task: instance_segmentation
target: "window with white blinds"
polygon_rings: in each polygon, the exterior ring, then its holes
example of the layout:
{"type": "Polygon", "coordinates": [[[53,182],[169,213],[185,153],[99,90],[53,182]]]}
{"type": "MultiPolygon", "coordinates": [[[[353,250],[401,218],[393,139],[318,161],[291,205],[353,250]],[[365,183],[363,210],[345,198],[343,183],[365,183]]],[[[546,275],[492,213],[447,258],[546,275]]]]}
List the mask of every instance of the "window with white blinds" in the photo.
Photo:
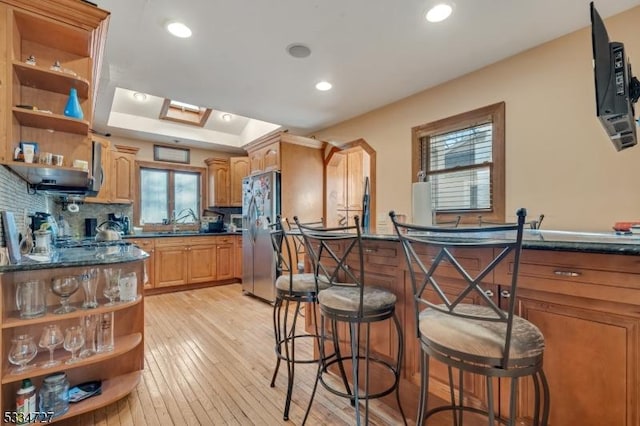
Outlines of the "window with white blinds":
{"type": "Polygon", "coordinates": [[[492,162],[492,123],[485,123],[475,126],[446,133],[423,137],[421,143],[428,159],[427,174],[432,182],[433,200],[433,208],[439,211],[487,210],[491,208],[492,202],[491,180],[492,162]]]}
{"type": "Polygon", "coordinates": [[[468,218],[467,224],[477,222],[478,213],[488,220],[497,221],[504,221],[504,178],[505,174],[504,137],[504,129],[505,103],[501,102],[413,128],[413,169],[415,182],[418,171],[424,171],[432,185],[431,208],[436,211],[437,221],[446,221],[457,217],[468,218]]]}

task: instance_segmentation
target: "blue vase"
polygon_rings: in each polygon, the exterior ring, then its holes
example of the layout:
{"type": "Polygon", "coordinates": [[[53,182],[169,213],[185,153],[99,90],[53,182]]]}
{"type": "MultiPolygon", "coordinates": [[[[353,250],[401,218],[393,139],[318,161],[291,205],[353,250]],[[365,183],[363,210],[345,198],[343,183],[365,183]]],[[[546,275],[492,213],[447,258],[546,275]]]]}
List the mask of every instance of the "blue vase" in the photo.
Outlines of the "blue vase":
{"type": "Polygon", "coordinates": [[[84,116],[78,98],[77,91],[75,88],[71,88],[68,100],[64,110],[64,115],[70,117],[82,120],[84,116]]]}

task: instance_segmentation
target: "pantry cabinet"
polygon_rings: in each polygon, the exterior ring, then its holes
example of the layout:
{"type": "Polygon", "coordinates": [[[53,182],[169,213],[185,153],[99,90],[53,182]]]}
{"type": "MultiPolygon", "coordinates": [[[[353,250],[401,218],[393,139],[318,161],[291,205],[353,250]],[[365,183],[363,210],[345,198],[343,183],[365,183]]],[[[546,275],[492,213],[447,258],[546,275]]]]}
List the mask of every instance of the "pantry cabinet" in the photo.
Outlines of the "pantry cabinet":
{"type": "Polygon", "coordinates": [[[92,122],[103,49],[109,17],[109,13],[90,4],[72,0],[0,0],[0,7],[0,140],[0,160],[28,182],[39,185],[46,173],[41,170],[54,168],[60,185],[67,179],[88,181],[90,171],[73,168],[72,160],[82,160],[92,165],[92,146],[89,131],[92,122]],[[83,118],[70,118],[63,113],[71,88],[76,90],[83,114],[83,118]],[[21,142],[36,143],[38,152],[32,164],[24,163],[23,159],[14,157],[21,142]],[[63,164],[59,166],[38,163],[38,154],[46,152],[63,156],[63,164]]]}
{"type": "Polygon", "coordinates": [[[268,134],[242,147],[249,153],[250,175],[271,171],[280,171],[281,214],[283,218],[292,219],[295,214],[303,221],[316,221],[323,216],[323,153],[324,143],[318,140],[294,135],[281,131],[268,134]]]}

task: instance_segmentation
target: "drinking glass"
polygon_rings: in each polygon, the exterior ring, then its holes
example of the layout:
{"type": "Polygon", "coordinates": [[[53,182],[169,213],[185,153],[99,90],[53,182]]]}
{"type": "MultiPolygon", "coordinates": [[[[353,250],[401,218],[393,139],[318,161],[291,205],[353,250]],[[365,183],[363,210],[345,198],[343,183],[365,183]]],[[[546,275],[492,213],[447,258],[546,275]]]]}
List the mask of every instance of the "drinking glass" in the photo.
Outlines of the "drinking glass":
{"type": "Polygon", "coordinates": [[[67,276],[63,277],[59,277],[52,280],[51,288],[54,294],[60,297],[61,307],[53,311],[56,314],[62,314],[72,312],[76,310],[76,308],[69,306],[69,298],[79,289],[79,282],[75,276],[67,276]]]}
{"type": "Polygon", "coordinates": [[[120,278],[121,270],[117,268],[104,268],[105,280],[105,284],[103,292],[104,296],[108,298],[109,302],[104,306],[112,306],[115,304],[115,300],[119,295],[119,282],[120,278]]]}
{"type": "Polygon", "coordinates": [[[94,315],[86,315],[80,319],[80,324],[84,329],[85,334],[84,335],[85,339],[83,347],[79,354],[80,358],[86,358],[95,354],[97,350],[96,345],[96,334],[98,325],[100,318],[99,313],[94,315]]]}
{"type": "Polygon", "coordinates": [[[8,359],[10,363],[19,366],[12,371],[14,373],[20,373],[33,367],[27,365],[30,361],[34,359],[37,354],[37,347],[33,340],[33,337],[27,334],[15,336],[12,340],[12,345],[9,351],[8,359]]]}
{"type": "Polygon", "coordinates": [[[45,326],[42,333],[38,344],[41,348],[45,348],[49,350],[50,354],[49,360],[41,365],[41,367],[49,367],[54,366],[60,364],[59,360],[53,360],[53,354],[56,347],[63,343],[64,337],[58,325],[54,324],[45,326]]]}
{"type": "Polygon", "coordinates": [[[65,329],[64,349],[71,352],[72,355],[70,359],[65,362],[67,364],[72,364],[79,361],[81,359],[76,356],[76,352],[84,345],[84,331],[83,327],[79,326],[73,326],[65,329]]]}
{"type": "Polygon", "coordinates": [[[84,271],[80,276],[85,298],[81,308],[88,309],[98,308],[98,303],[96,298],[96,294],[98,282],[98,268],[91,268],[84,271]]]}

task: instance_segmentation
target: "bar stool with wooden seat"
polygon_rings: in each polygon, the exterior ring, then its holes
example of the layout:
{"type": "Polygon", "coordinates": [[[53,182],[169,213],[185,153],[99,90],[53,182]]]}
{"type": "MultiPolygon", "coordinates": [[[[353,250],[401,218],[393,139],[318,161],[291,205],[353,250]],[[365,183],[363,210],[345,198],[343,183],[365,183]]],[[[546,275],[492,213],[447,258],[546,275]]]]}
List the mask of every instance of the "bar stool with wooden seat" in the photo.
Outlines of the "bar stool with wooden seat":
{"type": "Polygon", "coordinates": [[[331,393],[349,399],[355,408],[356,424],[361,425],[360,402],[364,399],[364,423],[369,424],[369,400],[395,392],[399,410],[406,424],[399,396],[399,385],[404,346],[401,326],[395,312],[396,295],[390,291],[365,283],[365,269],[361,231],[357,215],[353,226],[326,228],[301,224],[294,218],[303,238],[318,283],[327,283],[328,287],[321,289],[317,298],[321,314],[318,371],[303,423],[307,420],[319,382],[331,393]],[[371,353],[370,331],[371,325],[390,319],[395,326],[397,342],[394,361],[390,361],[371,353]],[[343,379],[344,391],[326,380],[325,376],[332,365],[336,365],[344,378],[344,364],[351,362],[352,387],[343,379]],[[376,365],[381,374],[389,374],[390,384],[382,389],[370,389],[370,382],[382,382],[381,377],[371,380],[370,370],[372,365],[376,365]],[[349,336],[339,336],[339,322],[348,325],[349,336]],[[341,354],[340,347],[341,337],[349,343],[349,353],[341,354]],[[327,355],[327,342],[330,338],[334,353],[327,355]],[[327,335],[326,321],[328,319],[331,336],[327,335]],[[361,327],[365,327],[364,334],[361,333],[361,327]],[[365,381],[361,390],[361,380],[365,381]]]}
{"type": "MultiPolygon", "coordinates": [[[[282,226],[281,218],[278,216],[275,223],[270,225],[270,234],[276,262],[276,296],[273,312],[273,321],[275,340],[276,365],[270,385],[274,388],[281,361],[285,361],[287,368],[287,391],[283,416],[284,420],[288,421],[293,389],[296,363],[307,364],[316,364],[319,360],[313,357],[301,359],[296,357],[296,344],[302,339],[313,339],[317,341],[319,334],[317,330],[312,334],[297,332],[298,320],[302,319],[304,330],[303,304],[308,303],[315,304],[319,288],[326,288],[329,284],[317,283],[314,274],[296,273],[297,260],[294,264],[294,249],[282,226]]],[[[313,324],[317,325],[316,310],[310,309],[313,318],[313,324]]]]}
{"type": "Polygon", "coordinates": [[[463,412],[479,413],[488,417],[489,425],[495,425],[493,378],[510,378],[508,425],[515,425],[517,415],[516,402],[519,378],[531,377],[533,381],[534,408],[531,421],[533,425],[547,425],[549,413],[549,389],[543,370],[544,336],[534,324],[515,314],[517,282],[526,210],[520,209],[517,213],[518,220],[516,224],[496,226],[446,228],[430,227],[399,223],[394,213],[390,212],[391,219],[402,243],[411,279],[414,299],[416,330],[421,350],[421,388],[418,412],[417,425],[422,425],[427,418],[442,411],[452,411],[454,426],[463,426],[463,412]],[[429,385],[429,357],[442,362],[448,367],[451,404],[428,409],[429,385]],[[503,261],[512,269],[511,283],[502,283],[511,294],[505,307],[494,301],[484,282],[503,261]],[[463,377],[465,372],[485,376],[487,401],[486,409],[470,405],[468,398],[464,397],[463,377]],[[470,272],[470,259],[488,259],[477,271],[470,272]],[[452,369],[459,369],[458,402],[455,397],[452,369]],[[467,303],[474,298],[479,302],[472,304],[467,303]],[[451,277],[459,274],[460,280],[451,277]],[[540,407],[542,397],[542,413],[540,407]]]}

